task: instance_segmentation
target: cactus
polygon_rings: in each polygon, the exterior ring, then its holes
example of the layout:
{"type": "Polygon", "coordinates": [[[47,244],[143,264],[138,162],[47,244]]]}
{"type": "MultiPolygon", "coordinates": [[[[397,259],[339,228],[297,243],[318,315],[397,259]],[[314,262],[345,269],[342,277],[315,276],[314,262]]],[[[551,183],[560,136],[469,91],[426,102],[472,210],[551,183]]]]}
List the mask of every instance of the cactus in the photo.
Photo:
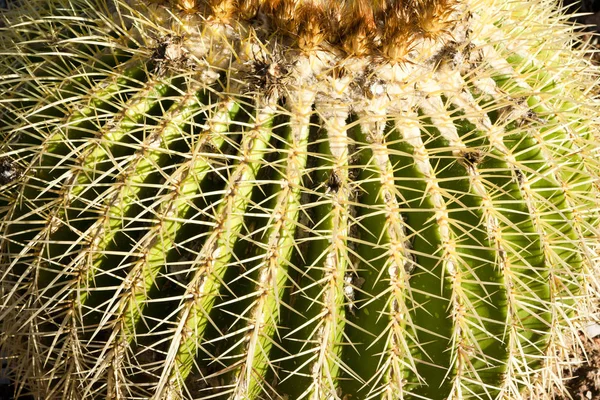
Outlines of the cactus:
{"type": "Polygon", "coordinates": [[[565,391],[561,361],[598,299],[600,176],[597,70],[574,45],[580,39],[562,15],[547,0],[389,0],[385,1],[197,0],[158,1],[120,0],[32,0],[4,13],[0,37],[0,133],[1,343],[17,396],[29,393],[40,399],[448,399],[492,399],[547,398],[551,391],[565,391]]]}

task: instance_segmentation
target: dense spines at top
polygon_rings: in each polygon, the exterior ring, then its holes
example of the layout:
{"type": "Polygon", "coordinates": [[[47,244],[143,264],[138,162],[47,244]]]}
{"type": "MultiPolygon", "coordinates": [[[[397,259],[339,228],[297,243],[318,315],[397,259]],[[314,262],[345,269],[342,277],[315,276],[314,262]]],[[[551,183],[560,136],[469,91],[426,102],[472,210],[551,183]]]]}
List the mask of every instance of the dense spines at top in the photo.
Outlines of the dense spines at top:
{"type": "Polygon", "coordinates": [[[273,31],[293,37],[296,45],[305,50],[315,50],[327,42],[343,48],[350,55],[359,55],[374,54],[396,60],[403,60],[412,47],[414,41],[418,36],[435,39],[449,33],[453,25],[459,3],[455,0],[352,0],[342,1],[320,0],[302,0],[298,1],[280,0],[186,0],[166,1],[156,0],[158,6],[168,6],[189,15],[200,14],[212,20],[228,23],[241,20],[257,20],[270,25],[273,31]]]}
{"type": "Polygon", "coordinates": [[[560,365],[554,358],[597,297],[599,186],[597,99],[590,94],[598,73],[575,50],[557,50],[575,38],[541,2],[514,3],[386,2],[271,2],[184,1],[165,3],[55,1],[21,14],[8,14],[1,32],[0,89],[1,246],[2,344],[17,388],[41,398],[312,398],[517,398],[527,391],[538,397],[555,385],[561,389],[560,365]],[[399,15],[410,19],[410,52],[398,47],[399,15]],[[309,43],[311,28],[324,33],[309,43]]]}

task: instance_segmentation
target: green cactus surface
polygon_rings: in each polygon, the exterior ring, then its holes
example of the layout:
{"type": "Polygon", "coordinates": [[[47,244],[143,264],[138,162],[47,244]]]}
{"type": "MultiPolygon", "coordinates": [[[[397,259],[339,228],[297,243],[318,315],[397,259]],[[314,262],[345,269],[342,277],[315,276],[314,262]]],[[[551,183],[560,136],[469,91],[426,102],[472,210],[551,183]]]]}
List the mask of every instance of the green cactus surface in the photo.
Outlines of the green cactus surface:
{"type": "Polygon", "coordinates": [[[600,299],[600,131],[598,73],[582,40],[551,0],[172,0],[30,0],[0,11],[0,349],[17,397],[31,395],[36,399],[316,399],[541,399],[566,391],[563,359],[600,299]]]}

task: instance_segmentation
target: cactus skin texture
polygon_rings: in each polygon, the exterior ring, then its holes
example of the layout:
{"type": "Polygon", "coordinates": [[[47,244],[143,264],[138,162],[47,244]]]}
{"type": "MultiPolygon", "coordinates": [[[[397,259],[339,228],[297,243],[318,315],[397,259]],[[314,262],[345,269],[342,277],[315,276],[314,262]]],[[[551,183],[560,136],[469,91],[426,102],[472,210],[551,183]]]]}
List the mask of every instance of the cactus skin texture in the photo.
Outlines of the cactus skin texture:
{"type": "Polygon", "coordinates": [[[597,68],[588,63],[585,51],[571,48],[578,36],[549,1],[256,1],[157,1],[48,0],[27,2],[17,10],[5,10],[0,35],[0,130],[1,346],[18,396],[30,393],[37,399],[494,399],[545,398],[564,390],[561,359],[598,300],[600,177],[597,68]]]}

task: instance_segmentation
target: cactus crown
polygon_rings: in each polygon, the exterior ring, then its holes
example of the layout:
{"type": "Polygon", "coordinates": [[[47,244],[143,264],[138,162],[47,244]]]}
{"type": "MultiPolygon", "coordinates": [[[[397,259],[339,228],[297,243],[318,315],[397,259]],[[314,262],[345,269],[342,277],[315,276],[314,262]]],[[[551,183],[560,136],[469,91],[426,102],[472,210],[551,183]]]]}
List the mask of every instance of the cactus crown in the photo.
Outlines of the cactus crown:
{"type": "Polygon", "coordinates": [[[37,398],[186,399],[457,399],[544,398],[552,388],[565,390],[559,358],[598,298],[600,191],[598,100],[592,92],[599,75],[581,51],[570,48],[577,36],[546,0],[385,1],[179,0],[173,2],[130,0],[35,0],[23,5],[28,12],[6,12],[0,31],[0,238],[2,346],[18,393],[32,392],[37,398]]]}
{"type": "Polygon", "coordinates": [[[384,58],[400,61],[412,48],[414,41],[420,37],[437,38],[449,32],[458,3],[454,0],[417,0],[413,1],[393,0],[305,1],[265,0],[245,0],[239,1],[223,0],[214,0],[206,3],[193,0],[177,1],[176,8],[191,14],[198,13],[218,21],[227,22],[234,20],[254,20],[259,18],[266,22],[280,34],[286,34],[294,38],[301,49],[308,51],[316,49],[325,44],[342,49],[347,54],[353,56],[376,54],[384,58]]]}

